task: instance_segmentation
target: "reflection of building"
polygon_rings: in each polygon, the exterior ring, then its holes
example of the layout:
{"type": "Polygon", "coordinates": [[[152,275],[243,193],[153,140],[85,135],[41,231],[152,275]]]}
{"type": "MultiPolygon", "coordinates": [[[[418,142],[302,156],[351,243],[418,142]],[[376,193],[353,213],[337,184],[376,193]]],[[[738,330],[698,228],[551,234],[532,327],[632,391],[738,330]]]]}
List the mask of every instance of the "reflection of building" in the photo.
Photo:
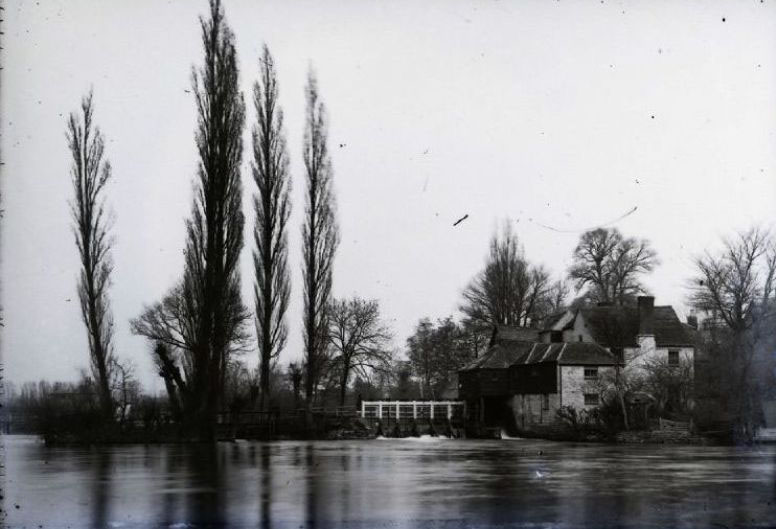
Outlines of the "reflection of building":
{"type": "Polygon", "coordinates": [[[757,439],[760,441],[769,441],[771,442],[776,441],[776,400],[767,400],[762,403],[764,424],[757,433],[757,439]]]}
{"type": "Polygon", "coordinates": [[[492,427],[513,425],[520,429],[555,424],[559,407],[569,406],[579,411],[592,409],[599,405],[603,378],[612,379],[617,369],[638,369],[651,362],[661,362],[669,366],[693,361],[694,347],[686,328],[670,306],[654,306],[654,297],[639,297],[637,307],[599,306],[570,311],[555,318],[542,330],[495,328],[488,351],[459,372],[460,397],[467,402],[468,417],[480,425],[492,427]]]}

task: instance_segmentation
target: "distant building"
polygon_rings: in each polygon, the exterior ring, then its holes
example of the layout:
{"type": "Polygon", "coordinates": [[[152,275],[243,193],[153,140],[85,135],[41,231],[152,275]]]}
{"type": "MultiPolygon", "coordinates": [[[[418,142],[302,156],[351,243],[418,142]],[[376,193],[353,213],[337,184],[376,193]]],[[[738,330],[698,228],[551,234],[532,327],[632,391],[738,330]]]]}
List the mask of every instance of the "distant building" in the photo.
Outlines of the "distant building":
{"type": "Polygon", "coordinates": [[[694,345],[686,324],[682,324],[671,306],[654,306],[654,297],[639,297],[637,307],[599,306],[569,311],[552,318],[543,330],[500,327],[494,330],[489,347],[484,354],[459,371],[459,397],[466,401],[468,418],[488,427],[514,425],[519,429],[553,425],[557,420],[557,409],[567,405],[579,411],[595,408],[600,404],[600,380],[607,375],[613,375],[617,369],[638,369],[649,361],[662,361],[669,365],[694,361],[694,345]]]}

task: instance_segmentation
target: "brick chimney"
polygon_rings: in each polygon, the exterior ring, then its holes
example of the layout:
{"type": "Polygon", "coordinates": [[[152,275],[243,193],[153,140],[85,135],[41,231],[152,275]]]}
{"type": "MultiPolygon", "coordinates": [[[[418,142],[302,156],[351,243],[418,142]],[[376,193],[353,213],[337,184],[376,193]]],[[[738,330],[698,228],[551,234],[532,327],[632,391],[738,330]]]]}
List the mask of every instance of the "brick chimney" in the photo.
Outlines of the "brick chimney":
{"type": "Polygon", "coordinates": [[[639,328],[637,338],[639,350],[633,357],[629,363],[633,363],[642,364],[655,355],[656,351],[656,342],[654,332],[654,297],[650,296],[639,296],[637,300],[638,304],[638,308],[639,328]]]}
{"type": "Polygon", "coordinates": [[[639,296],[637,300],[638,304],[639,328],[638,334],[641,335],[654,336],[654,297],[650,296],[639,296]]]}
{"type": "Polygon", "coordinates": [[[687,316],[687,324],[693,328],[698,330],[698,319],[696,315],[692,314],[687,316]]]}

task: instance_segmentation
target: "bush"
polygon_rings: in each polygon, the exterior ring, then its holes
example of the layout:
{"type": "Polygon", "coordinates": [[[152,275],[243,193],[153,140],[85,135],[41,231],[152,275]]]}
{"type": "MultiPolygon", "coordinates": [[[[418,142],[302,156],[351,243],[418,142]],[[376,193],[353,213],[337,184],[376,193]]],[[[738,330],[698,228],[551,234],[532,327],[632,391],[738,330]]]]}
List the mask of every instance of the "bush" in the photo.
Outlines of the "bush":
{"type": "Polygon", "coordinates": [[[595,408],[591,410],[578,410],[571,406],[562,406],[556,412],[557,416],[569,429],[576,438],[586,438],[592,435],[596,435],[601,433],[602,429],[601,419],[599,409],[595,408]]]}

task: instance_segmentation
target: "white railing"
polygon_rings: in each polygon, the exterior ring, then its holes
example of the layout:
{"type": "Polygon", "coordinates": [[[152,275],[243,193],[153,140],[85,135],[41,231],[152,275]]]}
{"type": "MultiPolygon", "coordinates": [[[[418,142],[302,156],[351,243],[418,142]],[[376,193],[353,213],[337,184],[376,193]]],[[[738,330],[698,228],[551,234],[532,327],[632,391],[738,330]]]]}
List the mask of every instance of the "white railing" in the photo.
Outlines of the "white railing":
{"type": "Polygon", "coordinates": [[[396,418],[417,419],[421,418],[436,419],[450,419],[454,416],[464,417],[465,413],[465,402],[459,401],[362,401],[360,413],[362,418],[396,418]]]}

